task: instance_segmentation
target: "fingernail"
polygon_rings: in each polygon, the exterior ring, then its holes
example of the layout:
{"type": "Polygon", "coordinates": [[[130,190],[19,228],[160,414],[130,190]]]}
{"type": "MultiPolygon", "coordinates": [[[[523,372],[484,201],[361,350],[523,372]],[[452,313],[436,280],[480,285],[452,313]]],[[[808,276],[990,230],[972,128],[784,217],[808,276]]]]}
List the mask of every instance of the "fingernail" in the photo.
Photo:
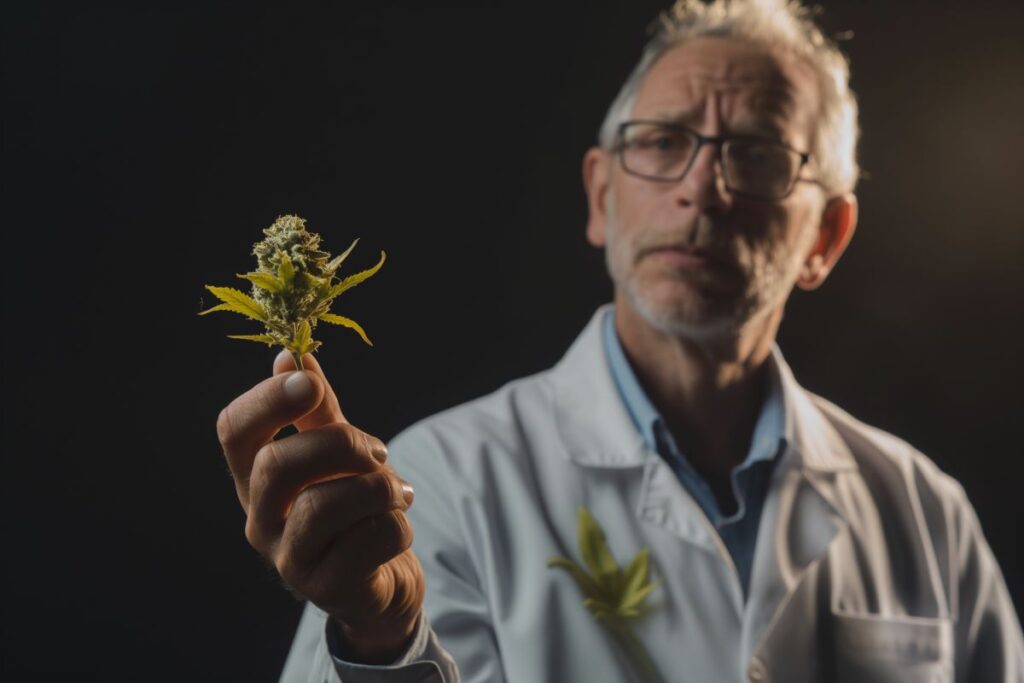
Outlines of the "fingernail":
{"type": "Polygon", "coordinates": [[[295,371],[286,379],[283,386],[284,392],[289,400],[296,403],[306,401],[312,396],[314,389],[312,381],[304,371],[295,371]]]}
{"type": "Polygon", "coordinates": [[[406,505],[410,505],[413,501],[414,495],[414,491],[412,486],[407,482],[403,481],[401,485],[404,500],[406,505]]]}

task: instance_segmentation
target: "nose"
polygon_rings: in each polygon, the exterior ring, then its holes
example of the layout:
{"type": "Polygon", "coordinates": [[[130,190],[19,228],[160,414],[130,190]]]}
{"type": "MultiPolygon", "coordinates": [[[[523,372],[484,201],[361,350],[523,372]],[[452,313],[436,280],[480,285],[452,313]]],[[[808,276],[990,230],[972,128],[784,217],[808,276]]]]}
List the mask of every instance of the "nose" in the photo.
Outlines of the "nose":
{"type": "Polygon", "coordinates": [[[700,213],[726,207],[731,200],[731,196],[726,188],[720,161],[719,147],[714,143],[702,145],[686,174],[675,189],[677,203],[683,206],[694,206],[700,213]]]}

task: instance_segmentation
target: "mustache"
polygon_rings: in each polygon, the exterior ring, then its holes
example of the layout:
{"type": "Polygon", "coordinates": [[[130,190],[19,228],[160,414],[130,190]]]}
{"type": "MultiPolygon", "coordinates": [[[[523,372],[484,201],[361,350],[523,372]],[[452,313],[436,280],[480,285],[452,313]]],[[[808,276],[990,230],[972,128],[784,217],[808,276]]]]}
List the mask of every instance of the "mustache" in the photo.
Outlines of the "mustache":
{"type": "Polygon", "coordinates": [[[634,258],[638,261],[653,252],[666,249],[678,249],[700,253],[730,266],[735,263],[735,255],[731,253],[728,237],[728,230],[709,216],[701,215],[690,223],[663,230],[652,230],[639,234],[634,241],[634,258]]]}

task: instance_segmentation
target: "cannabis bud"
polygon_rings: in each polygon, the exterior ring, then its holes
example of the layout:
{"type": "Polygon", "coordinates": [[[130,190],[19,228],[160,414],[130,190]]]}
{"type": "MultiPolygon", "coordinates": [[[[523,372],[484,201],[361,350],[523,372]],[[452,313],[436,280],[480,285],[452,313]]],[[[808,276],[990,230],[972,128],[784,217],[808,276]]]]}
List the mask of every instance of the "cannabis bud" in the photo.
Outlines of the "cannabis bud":
{"type": "Polygon", "coordinates": [[[283,346],[291,352],[298,369],[302,369],[301,355],[316,350],[322,343],[311,338],[318,320],[354,329],[366,343],[372,345],[362,327],[351,319],[329,312],[330,306],[336,297],[374,275],[384,263],[385,254],[382,250],[380,261],[372,268],[338,280],[334,273],[356,246],[358,239],[343,253],[332,259],[329,253],[319,250],[320,236],[306,230],[304,220],[297,215],[280,216],[264,233],[267,238],[254,244],[253,253],[257,258],[257,271],[236,275],[252,283],[252,296],[230,287],[204,286],[223,303],[198,313],[202,315],[221,310],[234,311],[266,325],[266,333],[258,335],[227,335],[232,338],[283,346]]]}

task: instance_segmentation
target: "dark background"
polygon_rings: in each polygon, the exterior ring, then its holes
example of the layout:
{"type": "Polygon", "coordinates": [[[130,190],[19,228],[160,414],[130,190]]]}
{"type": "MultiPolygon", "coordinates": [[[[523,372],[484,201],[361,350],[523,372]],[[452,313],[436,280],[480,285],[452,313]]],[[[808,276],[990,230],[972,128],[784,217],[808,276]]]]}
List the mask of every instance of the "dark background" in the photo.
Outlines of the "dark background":
{"type": "MultiPolygon", "coordinates": [[[[275,680],[301,610],[244,540],[243,519],[214,432],[220,407],[268,375],[276,350],[223,337],[260,328],[234,314],[195,315],[213,303],[203,284],[244,285],[234,274],[252,269],[251,244],[280,213],[299,213],[335,254],[361,236],[349,268],[366,268],[386,248],[389,261],[377,277],[340,299],[335,309],[360,321],[377,344],[371,350],[345,329],[322,329],[320,358],[352,422],[386,439],[421,417],[555,363],[598,305],[611,297],[601,254],[585,244],[580,160],[611,100],[638,56],[647,23],[663,4],[631,1],[614,4],[322,3],[302,9],[253,4],[93,3],[91,9],[43,2],[6,4],[3,13],[3,372],[5,395],[0,518],[3,599],[0,608],[0,677],[4,680],[275,680]]],[[[824,3],[827,31],[851,30],[852,85],[860,98],[863,131],[860,228],[847,254],[823,290],[791,299],[780,342],[799,380],[866,421],[905,437],[965,485],[1019,608],[1024,605],[1020,401],[1024,223],[1019,210],[1024,110],[1019,3],[850,1],[824,3]]]]}

